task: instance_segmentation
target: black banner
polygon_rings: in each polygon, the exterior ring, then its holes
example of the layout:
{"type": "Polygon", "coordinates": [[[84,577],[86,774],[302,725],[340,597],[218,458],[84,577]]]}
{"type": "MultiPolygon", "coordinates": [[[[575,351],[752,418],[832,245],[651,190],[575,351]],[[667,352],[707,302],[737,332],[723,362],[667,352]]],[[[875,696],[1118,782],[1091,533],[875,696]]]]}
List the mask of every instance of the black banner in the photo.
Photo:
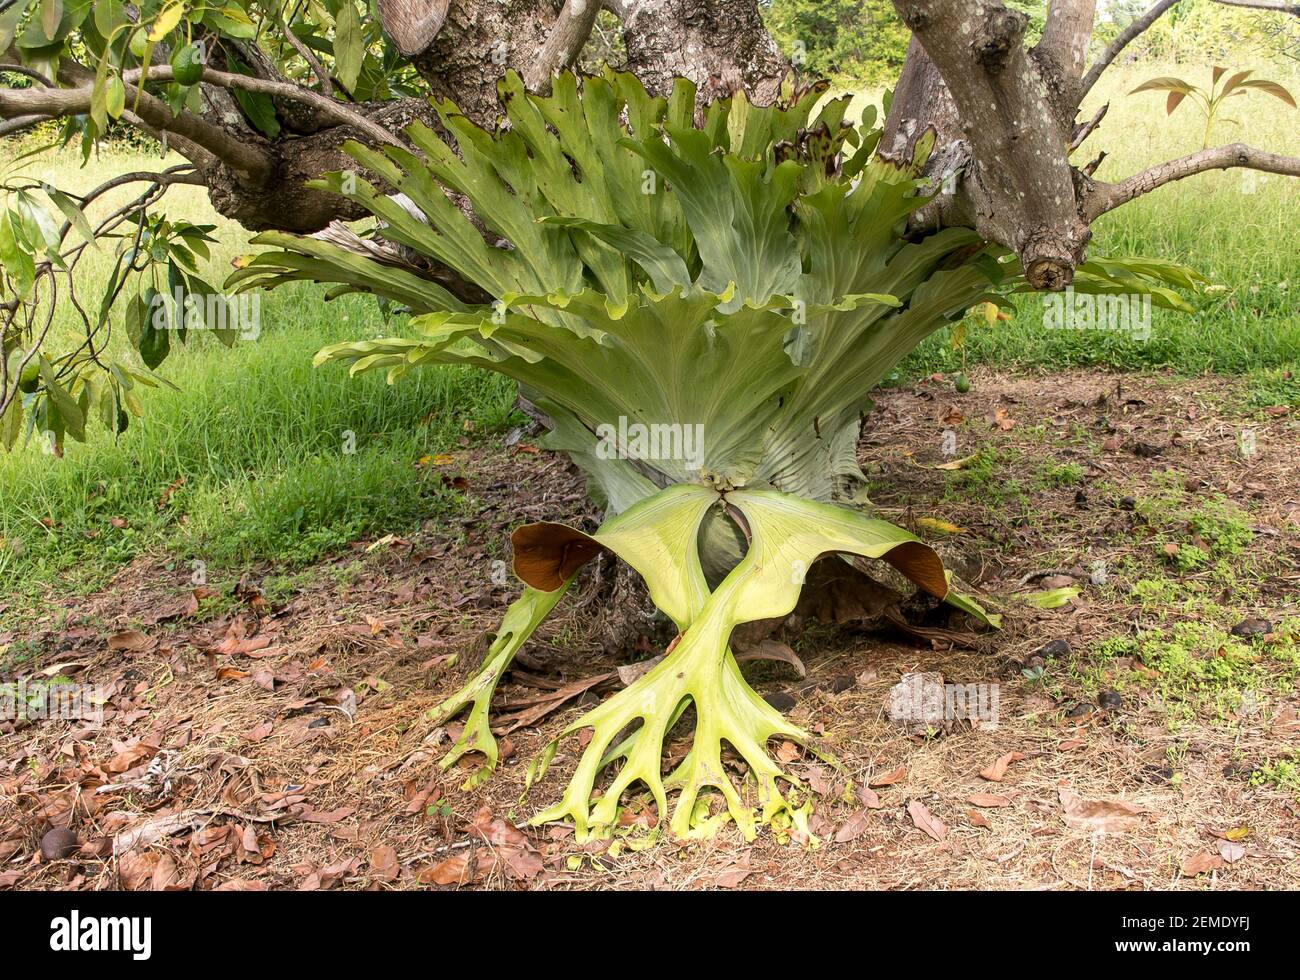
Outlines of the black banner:
{"type": "MultiPolygon", "coordinates": [[[[504,957],[521,956],[521,969],[532,969],[539,951],[549,948],[582,961],[624,943],[628,952],[667,940],[682,927],[696,936],[708,915],[709,935],[745,963],[769,940],[825,943],[851,956],[971,964],[991,955],[1068,957],[1082,969],[1099,957],[1161,959],[1181,965],[1193,957],[1230,970],[1234,959],[1259,953],[1288,956],[1295,944],[1292,896],[1272,893],[804,893],[714,892],[608,893],[427,891],[423,892],[240,893],[0,893],[0,930],[6,950],[24,963],[32,958],[78,966],[110,965],[131,974],[159,969],[216,968],[290,960],[296,968],[373,969],[377,958],[420,954],[419,949],[457,947],[456,960],[478,956],[498,970],[504,957]]],[[[760,966],[770,951],[754,958],[760,966]]]]}

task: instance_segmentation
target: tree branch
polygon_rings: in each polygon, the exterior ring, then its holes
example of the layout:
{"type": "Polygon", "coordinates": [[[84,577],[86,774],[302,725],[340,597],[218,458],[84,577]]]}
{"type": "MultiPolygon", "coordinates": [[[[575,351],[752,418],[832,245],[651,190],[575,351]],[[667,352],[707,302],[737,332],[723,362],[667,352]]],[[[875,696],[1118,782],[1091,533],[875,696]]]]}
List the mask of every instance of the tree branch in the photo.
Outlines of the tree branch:
{"type": "Polygon", "coordinates": [[[0,136],[7,136],[43,122],[52,120],[54,116],[39,114],[13,117],[0,124],[0,136]]]}
{"type": "Polygon", "coordinates": [[[997,241],[1017,251],[1031,284],[1040,289],[1062,289],[1072,281],[1074,269],[1081,261],[1090,234],[1077,213],[1072,173],[1066,154],[1070,133],[1056,111],[1043,66],[1022,45],[1028,16],[993,0],[894,0],[894,5],[937,69],[956,107],[960,125],[974,152],[973,174],[962,183],[973,227],[988,239],[997,241]]]}
{"type": "Polygon", "coordinates": [[[1118,35],[1085,74],[1081,83],[1080,100],[1092,89],[1102,74],[1131,42],[1151,27],[1164,13],[1177,4],[1181,0],[1161,0],[1140,17],[1134,21],[1118,35]]]}
{"type": "MultiPolygon", "coordinates": [[[[261,147],[235,137],[198,116],[188,113],[173,115],[163,103],[140,89],[141,82],[172,81],[173,71],[168,64],[123,72],[122,79],[128,90],[127,105],[135,104],[135,94],[139,91],[138,114],[143,121],[156,129],[175,133],[192,142],[223,161],[250,183],[260,184],[271,176],[272,160],[261,147]]],[[[204,68],[200,81],[224,88],[239,89],[290,99],[310,105],[338,124],[353,127],[361,134],[380,144],[402,144],[393,133],[345,104],[292,83],[256,78],[204,68]]],[[[83,84],[73,88],[27,89],[21,90],[0,88],[0,117],[8,119],[33,115],[64,116],[89,112],[94,86],[83,84]]]]}
{"type": "Polygon", "coordinates": [[[1148,169],[1115,184],[1096,183],[1085,195],[1083,209],[1089,221],[1169,183],[1181,180],[1199,173],[1219,169],[1244,168],[1300,178],[1300,159],[1258,149],[1238,142],[1201,151],[1148,169]]]}
{"type": "Polygon", "coordinates": [[[330,74],[308,46],[303,43],[291,29],[289,24],[284,19],[277,6],[276,11],[280,21],[280,28],[286,39],[293,48],[307,63],[321,84],[321,95],[327,98],[333,98],[333,84],[330,74]]]}
{"type": "Polygon", "coordinates": [[[599,0],[565,0],[563,8],[556,19],[541,51],[524,72],[525,85],[529,90],[544,94],[549,91],[553,74],[571,66],[590,36],[601,7],[599,0]]]}
{"type": "Polygon", "coordinates": [[[1088,46],[1094,29],[1097,0],[1053,0],[1049,9],[1042,37],[1034,51],[1050,56],[1065,74],[1068,79],[1079,79],[1084,71],[1088,46]]]}
{"type": "Polygon", "coordinates": [[[1278,12],[1300,17],[1300,5],[1286,3],[1281,0],[1216,0],[1218,3],[1231,6],[1273,12],[1278,12]]]}
{"type": "MultiPolygon", "coordinates": [[[[258,148],[233,138],[223,130],[201,118],[186,112],[176,115],[163,103],[137,87],[140,96],[137,101],[131,89],[135,79],[123,77],[128,87],[127,103],[136,107],[139,118],[157,130],[176,133],[229,164],[240,176],[258,184],[270,176],[271,164],[268,156],[258,148]]],[[[12,120],[18,117],[34,115],[63,116],[85,114],[91,109],[93,86],[84,85],[76,88],[0,89],[0,117],[12,120]]],[[[171,67],[151,71],[164,72],[170,79],[171,67]]],[[[125,75],[140,75],[138,70],[125,75]]]]}
{"type": "MultiPolygon", "coordinates": [[[[244,90],[300,102],[315,108],[338,124],[351,126],[381,144],[404,145],[390,131],[378,125],[366,116],[343,103],[291,82],[278,81],[219,71],[204,67],[200,82],[226,88],[244,90]]],[[[147,82],[172,81],[173,71],[169,65],[150,67],[146,78],[147,82]]],[[[123,80],[127,87],[138,84],[143,72],[142,68],[123,72],[123,80]]]]}

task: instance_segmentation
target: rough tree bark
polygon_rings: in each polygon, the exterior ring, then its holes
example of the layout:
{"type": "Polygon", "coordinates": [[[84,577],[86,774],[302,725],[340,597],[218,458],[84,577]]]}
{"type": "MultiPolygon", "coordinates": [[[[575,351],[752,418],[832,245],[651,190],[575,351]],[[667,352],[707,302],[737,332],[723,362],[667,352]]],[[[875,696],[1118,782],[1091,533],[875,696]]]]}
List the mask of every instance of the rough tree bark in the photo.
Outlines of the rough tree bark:
{"type": "Polygon", "coordinates": [[[765,105],[774,102],[790,66],[762,22],[758,5],[750,0],[612,0],[607,5],[623,22],[628,67],[652,90],[666,95],[675,76],[686,76],[696,82],[705,101],[744,88],[754,102],[765,105]]]}
{"type": "MultiPolygon", "coordinates": [[[[1158,167],[1112,186],[1092,180],[1091,168],[1075,169],[1068,156],[1100,125],[1105,109],[1085,123],[1076,118],[1083,98],[1126,45],[1150,27],[1180,0],[1161,0],[1119,36],[1091,69],[1084,70],[1096,14],[1096,0],[1052,0],[1042,40],[1031,50],[1023,44],[1026,17],[997,0],[893,0],[897,10],[914,35],[881,146],[897,157],[907,156],[927,129],[936,133],[936,148],[929,165],[930,176],[945,189],[917,218],[919,226],[966,225],[1018,252],[1031,284],[1048,291],[1066,287],[1085,256],[1093,218],[1166,182],[1218,167],[1250,167],[1292,175],[1300,174],[1300,161],[1242,146],[1225,147],[1158,167]]],[[[1290,12],[1290,6],[1267,0],[1219,0],[1230,5],[1290,12]]]]}

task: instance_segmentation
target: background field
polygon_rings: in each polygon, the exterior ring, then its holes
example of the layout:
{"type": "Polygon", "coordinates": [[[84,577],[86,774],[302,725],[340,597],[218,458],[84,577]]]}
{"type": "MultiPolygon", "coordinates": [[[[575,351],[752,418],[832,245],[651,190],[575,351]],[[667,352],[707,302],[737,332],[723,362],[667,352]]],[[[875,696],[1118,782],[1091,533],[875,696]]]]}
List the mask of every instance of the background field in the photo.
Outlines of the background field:
{"type": "MultiPolygon", "coordinates": [[[[375,375],[350,381],[341,368],[312,369],[310,356],[325,343],[400,331],[400,324],[386,324],[372,300],[350,296],[326,305],[319,288],[300,286],[262,295],[262,335],[228,351],[208,335],[195,337],[164,364],[161,373],[177,387],[146,392],[145,415],[117,440],[95,430],[86,446],[69,441],[62,460],[31,445],[0,459],[0,595],[25,608],[51,593],[90,589],[142,552],[229,570],[252,560],[301,565],[368,533],[401,531],[456,507],[427,458],[510,424],[513,391],[501,378],[467,371],[431,369],[390,389],[375,375]]],[[[1039,298],[1024,298],[1014,319],[992,327],[972,318],[961,348],[946,329],[930,339],[904,364],[894,382],[977,364],[1048,371],[1067,366],[1249,374],[1259,404],[1298,403],[1300,384],[1286,374],[1300,355],[1300,189],[1278,176],[1229,171],[1203,175],[1154,193],[1098,222],[1095,254],[1164,256],[1198,268],[1218,286],[1193,317],[1156,311],[1154,332],[1147,342],[1116,334],[1043,330],[1039,298]]],[[[1125,94],[1147,76],[1174,72],[1200,82],[1209,66],[1142,65],[1113,72],[1084,109],[1112,100],[1110,115],[1079,156],[1110,153],[1097,176],[1114,180],[1152,163],[1198,149],[1203,126],[1189,103],[1167,120],[1161,96],[1125,94]]],[[[1272,150],[1296,152],[1298,113],[1263,94],[1237,100],[1216,132],[1217,141],[1243,139],[1272,150]]],[[[219,284],[235,255],[248,251],[246,231],[215,216],[200,188],[177,187],[164,202],[168,213],[218,225],[219,241],[205,278],[219,284]]],[[[157,158],[107,154],[82,170],[68,152],[44,175],[60,186],[82,189],[128,167],[154,168],[157,158]]],[[[1300,78],[1273,65],[1266,73],[1299,92],[1300,78]]],[[[879,101],[879,90],[858,93],[854,109],[879,101]]],[[[91,258],[90,275],[106,275],[108,258],[91,258]]],[[[70,338],[71,317],[59,325],[70,338]]]]}

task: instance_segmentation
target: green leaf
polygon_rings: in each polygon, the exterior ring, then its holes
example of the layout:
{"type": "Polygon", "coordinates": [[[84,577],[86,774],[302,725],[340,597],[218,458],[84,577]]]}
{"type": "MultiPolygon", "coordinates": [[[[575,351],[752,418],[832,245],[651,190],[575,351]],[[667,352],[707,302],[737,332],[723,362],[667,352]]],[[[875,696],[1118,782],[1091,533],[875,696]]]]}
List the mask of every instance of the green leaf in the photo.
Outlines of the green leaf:
{"type": "Polygon", "coordinates": [[[11,280],[10,284],[19,299],[26,299],[35,281],[35,262],[29,248],[18,233],[16,227],[17,216],[10,210],[0,214],[0,263],[11,280]]]}
{"type": "Polygon", "coordinates": [[[95,124],[97,131],[96,135],[102,137],[107,128],[107,112],[108,76],[110,65],[107,51],[99,62],[91,93],[90,115],[95,124]]]}
{"type": "MultiPolygon", "coordinates": [[[[147,367],[154,371],[165,360],[170,352],[170,331],[167,321],[167,316],[160,302],[148,307],[149,315],[142,321],[139,342],[137,346],[142,360],[147,367]]],[[[183,310],[177,315],[183,316],[183,310]]]]}
{"type": "Polygon", "coordinates": [[[85,416],[77,402],[65,388],[58,382],[52,365],[44,355],[39,355],[39,368],[47,400],[47,409],[51,408],[56,412],[64,430],[78,441],[85,442],[85,416]]]}
{"type": "Polygon", "coordinates": [[[243,40],[250,40],[256,37],[256,25],[241,8],[234,4],[228,4],[222,8],[207,11],[204,17],[204,21],[228,36],[243,40]]]}
{"type": "Polygon", "coordinates": [[[1020,594],[1015,597],[1039,609],[1048,610],[1064,606],[1081,593],[1077,587],[1064,587],[1056,589],[1024,594],[1020,594]]]}
{"type": "Polygon", "coordinates": [[[23,410],[22,397],[14,397],[0,418],[0,445],[7,451],[11,451],[16,443],[22,430],[23,410]]]}
{"type": "Polygon", "coordinates": [[[360,18],[352,0],[344,0],[336,17],[335,25],[334,48],[336,71],[341,84],[350,92],[355,88],[361,69],[365,53],[364,40],[360,18]]]}
{"type": "Polygon", "coordinates": [[[27,2],[18,2],[0,13],[0,51],[7,50],[14,39],[18,23],[20,19],[26,11],[27,2]]]}
{"type": "Polygon", "coordinates": [[[577,218],[549,216],[540,219],[545,223],[571,228],[605,242],[636,262],[650,278],[656,292],[665,296],[675,287],[690,287],[691,281],[690,274],[684,261],[674,250],[643,232],[618,225],[601,224],[577,218]]]}
{"type": "Polygon", "coordinates": [[[105,100],[105,109],[108,115],[115,120],[120,118],[125,108],[125,88],[119,75],[115,75],[109,80],[105,100]]]}
{"type": "Polygon", "coordinates": [[[95,29],[106,40],[113,39],[115,29],[120,26],[131,22],[126,15],[121,0],[95,0],[93,16],[95,29]]]}
{"type": "Polygon", "coordinates": [[[96,241],[93,229],[81,208],[66,194],[51,186],[45,184],[44,191],[50,199],[66,217],[82,238],[93,246],[98,247],[96,241]]]}
{"type": "MultiPolygon", "coordinates": [[[[190,311],[193,307],[190,301],[187,277],[175,261],[168,260],[168,294],[173,300],[175,304],[171,326],[175,331],[182,344],[187,340],[187,334],[190,323],[190,311]]],[[[157,366],[150,364],[151,368],[157,366]]]]}
{"type": "Polygon", "coordinates": [[[124,318],[124,324],[128,338],[132,346],[139,349],[143,336],[146,324],[146,319],[152,315],[154,298],[158,293],[150,286],[142,297],[139,293],[128,303],[124,318]]]}
{"type": "Polygon", "coordinates": [[[232,347],[240,334],[232,325],[231,313],[226,300],[201,278],[192,275],[187,277],[188,293],[193,299],[205,327],[214,333],[225,346],[232,347]]]}
{"type": "Polygon", "coordinates": [[[40,23],[46,37],[51,40],[56,40],[58,36],[58,31],[63,15],[63,0],[41,0],[41,10],[40,23]]]}
{"type": "Polygon", "coordinates": [[[629,564],[644,578],[654,602],[682,631],[692,623],[707,599],[710,591],[700,568],[698,555],[700,528],[708,512],[719,503],[717,491],[699,485],[677,484],[646,499],[606,523],[593,536],[561,524],[535,524],[518,529],[513,536],[515,573],[529,586],[548,593],[562,586],[586,562],[597,556],[601,548],[609,549],[629,564]]]}
{"type": "MultiPolygon", "coordinates": [[[[270,138],[278,137],[281,129],[272,99],[264,94],[235,89],[231,91],[246,115],[261,132],[270,138]]],[[[242,75],[251,75],[251,70],[236,58],[228,54],[227,57],[230,70],[242,75]]]]}

